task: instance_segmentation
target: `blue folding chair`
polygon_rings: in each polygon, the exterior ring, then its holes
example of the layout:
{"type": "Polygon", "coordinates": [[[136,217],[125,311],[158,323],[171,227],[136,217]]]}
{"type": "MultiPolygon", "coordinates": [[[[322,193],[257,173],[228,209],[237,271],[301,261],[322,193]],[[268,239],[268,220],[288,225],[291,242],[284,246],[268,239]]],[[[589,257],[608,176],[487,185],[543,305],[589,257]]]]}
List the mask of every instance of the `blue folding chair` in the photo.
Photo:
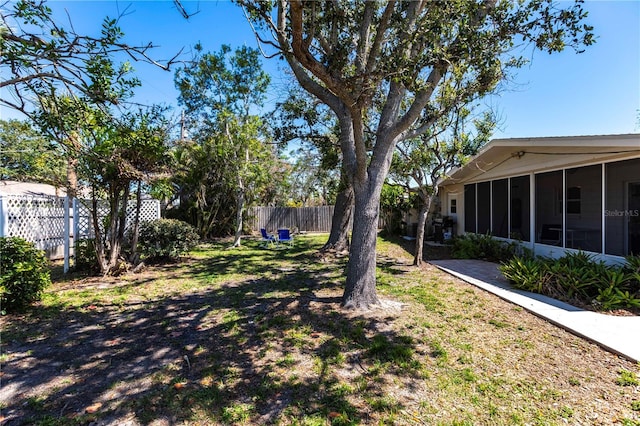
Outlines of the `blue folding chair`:
{"type": "Polygon", "coordinates": [[[290,247],[293,247],[293,237],[290,233],[290,229],[279,229],[277,230],[278,236],[278,244],[287,244],[289,248],[290,247]]]}
{"type": "Polygon", "coordinates": [[[270,246],[272,246],[278,242],[278,240],[275,235],[267,233],[266,229],[261,227],[260,232],[261,230],[262,240],[262,247],[266,248],[270,246]]]}

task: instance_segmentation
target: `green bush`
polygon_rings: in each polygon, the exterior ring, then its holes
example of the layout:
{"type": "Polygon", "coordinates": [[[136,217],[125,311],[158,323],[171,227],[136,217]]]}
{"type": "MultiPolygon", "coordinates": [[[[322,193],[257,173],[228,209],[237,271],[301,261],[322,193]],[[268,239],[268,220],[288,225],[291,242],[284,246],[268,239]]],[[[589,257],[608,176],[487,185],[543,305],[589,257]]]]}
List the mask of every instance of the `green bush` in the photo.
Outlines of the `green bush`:
{"type": "Polygon", "coordinates": [[[640,282],[638,274],[638,267],[640,263],[636,258],[628,258],[625,266],[612,266],[596,260],[587,253],[569,253],[558,259],[550,259],[542,258],[530,259],[514,258],[501,264],[500,269],[504,276],[517,288],[543,294],[570,302],[578,301],[587,305],[592,305],[600,310],[606,311],[623,308],[635,309],[640,312],[640,282]]]}
{"type": "Polygon", "coordinates": [[[95,243],[95,239],[80,239],[75,243],[74,256],[75,263],[74,264],[75,269],[79,271],[89,271],[94,272],[99,271],[99,266],[96,253],[95,243]]]}
{"type": "Polygon", "coordinates": [[[625,259],[624,271],[631,276],[630,284],[631,290],[637,292],[640,296],[640,258],[639,254],[634,256],[627,256],[625,259]]]}
{"type": "Polygon", "coordinates": [[[187,223],[176,219],[158,219],[150,222],[145,222],[140,225],[138,244],[140,253],[147,259],[176,259],[196,246],[199,240],[199,237],[194,227],[187,223]]]}
{"type": "Polygon", "coordinates": [[[35,248],[34,244],[17,237],[0,237],[0,304],[3,311],[14,311],[23,309],[32,303],[40,300],[44,289],[51,283],[50,272],[44,252],[35,248]]]}
{"type": "Polygon", "coordinates": [[[514,287],[522,290],[539,293],[543,293],[547,279],[547,269],[546,264],[538,259],[531,259],[516,257],[500,265],[500,269],[506,279],[512,283],[514,287]]]}
{"type": "Polygon", "coordinates": [[[516,242],[508,242],[497,239],[488,234],[479,234],[469,233],[454,238],[453,241],[452,253],[453,257],[461,259],[480,259],[497,262],[505,261],[519,255],[523,257],[530,257],[530,250],[516,242]]]}

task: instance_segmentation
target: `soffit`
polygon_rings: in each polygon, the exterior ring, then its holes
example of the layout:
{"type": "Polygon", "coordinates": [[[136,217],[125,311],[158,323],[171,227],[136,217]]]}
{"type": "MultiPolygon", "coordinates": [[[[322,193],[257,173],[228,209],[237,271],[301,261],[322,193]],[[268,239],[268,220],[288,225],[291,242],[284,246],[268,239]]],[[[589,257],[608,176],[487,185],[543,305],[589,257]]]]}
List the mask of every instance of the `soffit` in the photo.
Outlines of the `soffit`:
{"type": "Polygon", "coordinates": [[[441,182],[441,186],[480,180],[494,179],[528,173],[577,166],[595,162],[603,162],[640,157],[640,134],[591,136],[567,137],[495,139],[487,145],[463,167],[453,170],[446,179],[441,182]]]}

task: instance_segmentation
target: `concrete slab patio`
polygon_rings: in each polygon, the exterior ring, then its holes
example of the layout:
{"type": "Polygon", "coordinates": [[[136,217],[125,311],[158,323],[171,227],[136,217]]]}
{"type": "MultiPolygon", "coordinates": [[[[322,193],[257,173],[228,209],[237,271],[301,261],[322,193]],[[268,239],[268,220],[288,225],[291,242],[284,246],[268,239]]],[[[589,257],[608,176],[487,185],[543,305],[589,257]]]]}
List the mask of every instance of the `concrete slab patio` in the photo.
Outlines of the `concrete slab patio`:
{"type": "Polygon", "coordinates": [[[428,261],[433,265],[446,272],[515,304],[577,335],[597,343],[605,349],[636,362],[640,362],[640,316],[613,316],[584,310],[549,297],[512,288],[498,269],[498,264],[479,260],[457,259],[428,261]]]}

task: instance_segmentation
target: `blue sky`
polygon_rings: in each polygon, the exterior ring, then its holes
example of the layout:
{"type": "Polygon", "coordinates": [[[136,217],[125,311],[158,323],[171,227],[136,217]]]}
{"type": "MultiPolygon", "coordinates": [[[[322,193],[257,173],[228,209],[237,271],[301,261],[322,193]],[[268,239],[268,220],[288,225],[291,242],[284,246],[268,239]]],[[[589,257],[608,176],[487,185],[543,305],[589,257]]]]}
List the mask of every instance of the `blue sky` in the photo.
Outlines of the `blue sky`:
{"type": "MultiPolygon", "coordinates": [[[[531,63],[517,72],[513,82],[486,102],[499,113],[501,124],[495,138],[627,133],[640,133],[638,114],[640,107],[640,1],[587,1],[585,7],[589,12],[588,23],[595,27],[597,43],[579,55],[570,50],[552,55],[540,52],[531,52],[531,63]]],[[[171,1],[51,1],[50,5],[62,19],[66,19],[63,10],[67,11],[77,32],[98,33],[103,16],[115,17],[126,11],[119,23],[129,44],[153,42],[157,47],[153,57],[166,60],[184,47],[184,59],[190,58],[190,47],[199,41],[206,50],[215,51],[223,44],[256,46],[255,39],[240,9],[228,1],[183,1],[188,12],[197,13],[188,20],[183,19],[171,1]]],[[[137,102],[175,104],[177,95],[173,82],[173,74],[142,63],[134,63],[134,67],[143,83],[136,96],[137,102]]],[[[269,99],[275,101],[289,80],[282,72],[283,63],[275,59],[264,60],[265,69],[273,75],[273,83],[269,99]]],[[[2,109],[0,113],[3,119],[15,117],[13,112],[2,109]]]]}

